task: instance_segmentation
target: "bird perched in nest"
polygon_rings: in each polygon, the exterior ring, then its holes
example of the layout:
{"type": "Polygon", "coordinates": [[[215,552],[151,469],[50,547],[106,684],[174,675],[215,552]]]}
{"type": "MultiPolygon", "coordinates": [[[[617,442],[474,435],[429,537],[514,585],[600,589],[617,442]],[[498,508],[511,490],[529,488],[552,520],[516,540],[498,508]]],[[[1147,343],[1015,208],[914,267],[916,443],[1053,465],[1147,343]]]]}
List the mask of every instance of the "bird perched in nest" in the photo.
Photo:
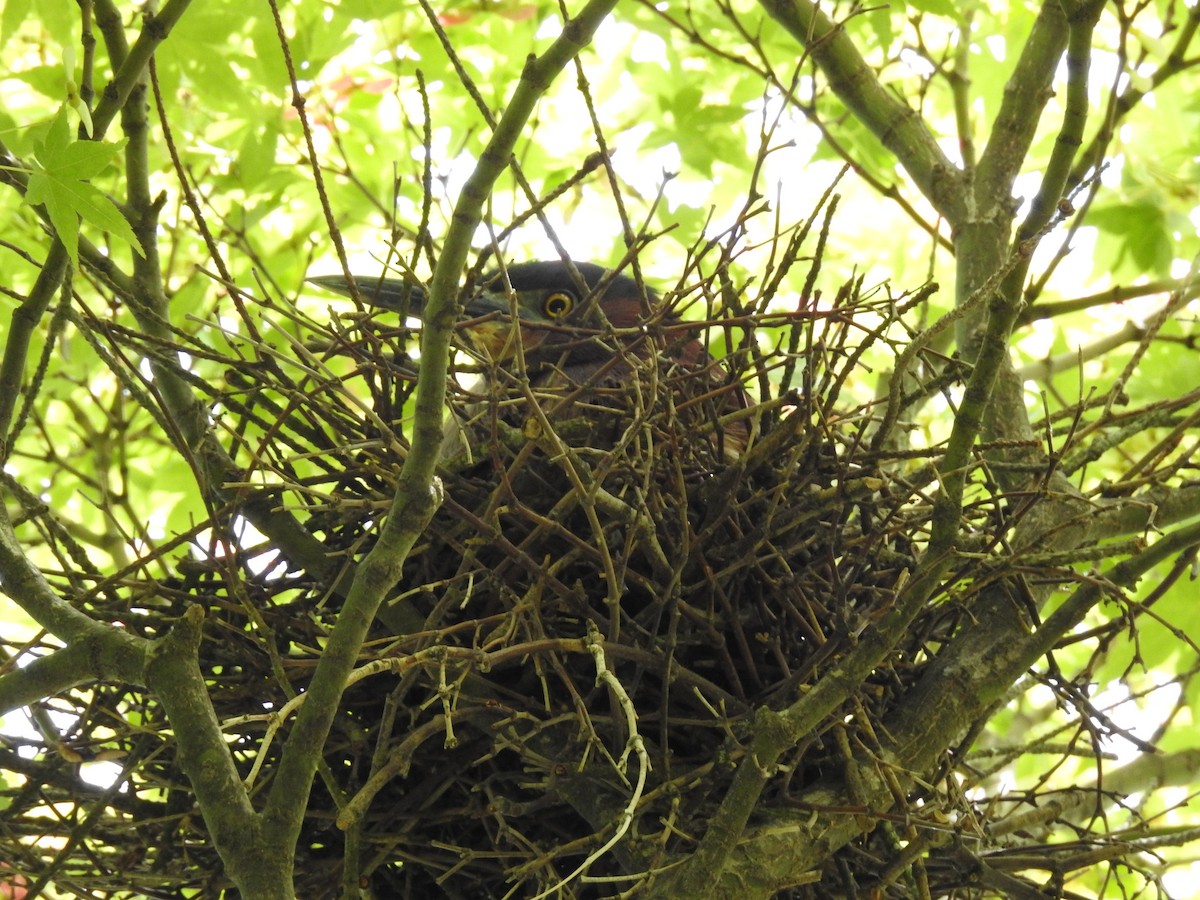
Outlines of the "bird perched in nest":
{"type": "MultiPolygon", "coordinates": [[[[725,461],[736,459],[746,447],[749,434],[748,418],[734,415],[750,406],[745,391],[676,316],[656,311],[657,294],[640,290],[633,277],[607,272],[602,266],[584,262],[542,261],[513,264],[487,274],[464,301],[460,329],[485,366],[483,392],[493,397],[519,388],[519,373],[523,370],[535,395],[556,422],[618,409],[626,413],[635,412],[630,406],[651,403],[633,382],[648,379],[649,363],[661,363],[657,380],[669,390],[675,413],[686,417],[688,430],[709,443],[725,461]]],[[[423,288],[403,279],[355,276],[361,298],[373,304],[420,318],[427,298],[423,288]]],[[[341,275],[311,277],[313,283],[350,297],[349,282],[341,275]]],[[[471,437],[460,433],[461,442],[470,448],[471,437]]],[[[443,457],[454,455],[444,447],[443,457]]]]}

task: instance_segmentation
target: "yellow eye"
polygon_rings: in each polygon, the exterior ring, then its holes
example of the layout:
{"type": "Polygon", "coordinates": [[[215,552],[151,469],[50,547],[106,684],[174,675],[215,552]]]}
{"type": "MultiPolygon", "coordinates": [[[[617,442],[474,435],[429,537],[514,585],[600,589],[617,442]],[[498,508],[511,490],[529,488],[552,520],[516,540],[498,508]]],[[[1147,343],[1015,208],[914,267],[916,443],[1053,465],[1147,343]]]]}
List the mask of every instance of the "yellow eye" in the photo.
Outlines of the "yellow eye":
{"type": "Polygon", "coordinates": [[[543,312],[548,318],[555,319],[561,318],[569,314],[574,305],[574,297],[566,292],[552,292],[546,296],[543,305],[543,312]]]}

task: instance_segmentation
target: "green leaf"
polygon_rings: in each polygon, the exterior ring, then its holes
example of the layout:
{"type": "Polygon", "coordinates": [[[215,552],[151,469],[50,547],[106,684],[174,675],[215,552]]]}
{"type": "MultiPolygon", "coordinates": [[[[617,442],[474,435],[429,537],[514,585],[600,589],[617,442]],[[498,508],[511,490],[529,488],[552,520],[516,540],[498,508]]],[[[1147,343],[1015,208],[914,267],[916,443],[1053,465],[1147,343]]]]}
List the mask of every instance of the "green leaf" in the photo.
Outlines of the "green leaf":
{"type": "Polygon", "coordinates": [[[3,7],[3,12],[0,16],[0,45],[7,45],[9,39],[25,20],[32,7],[32,0],[5,0],[3,7]]]}
{"type": "Polygon", "coordinates": [[[25,200],[32,205],[43,204],[56,233],[66,249],[73,264],[78,264],[78,235],[80,226],[78,214],[71,208],[69,203],[56,192],[53,179],[41,173],[35,173],[30,176],[25,200]]]}
{"type": "Polygon", "coordinates": [[[884,47],[890,47],[895,37],[895,31],[892,20],[892,7],[882,5],[869,12],[865,13],[868,21],[876,36],[879,46],[884,47]]]}
{"type": "Polygon", "coordinates": [[[103,171],[115,158],[124,144],[72,140],[67,111],[63,106],[52,123],[35,155],[42,169],[31,174],[25,199],[30,205],[42,204],[73,263],[78,264],[78,237],[81,219],[131,246],[141,256],[142,250],[130,225],[113,202],[87,180],[103,171]]]}
{"type": "Polygon", "coordinates": [[[1095,264],[1097,273],[1120,275],[1137,275],[1144,274],[1165,275],[1169,273],[1174,254],[1174,247],[1162,203],[1135,202],[1108,206],[1095,209],[1088,214],[1087,223],[1094,226],[1114,240],[1098,242],[1095,264]]]}
{"type": "Polygon", "coordinates": [[[281,132],[277,118],[267,117],[262,125],[248,128],[236,159],[236,171],[249,192],[258,190],[276,164],[276,148],[281,132]]]}
{"type": "Polygon", "coordinates": [[[46,171],[58,177],[79,180],[89,179],[99,174],[116,159],[125,142],[113,143],[85,140],[71,140],[65,107],[56,118],[46,139],[36,156],[46,171]]]}
{"type": "Polygon", "coordinates": [[[959,5],[947,0],[908,0],[908,5],[922,12],[946,17],[957,21],[961,19],[962,10],[959,5]]]}
{"type": "Polygon", "coordinates": [[[58,44],[65,46],[78,41],[77,34],[72,30],[77,27],[78,16],[73,14],[75,6],[66,0],[37,0],[37,4],[30,0],[3,0],[3,12],[0,16],[0,46],[10,47],[9,40],[26,21],[29,17],[30,11],[34,12],[38,25],[51,35],[58,44]]]}
{"type": "Polygon", "coordinates": [[[57,102],[61,101],[65,94],[65,84],[63,67],[59,65],[44,65],[31,67],[10,76],[27,84],[39,93],[57,102]]]}

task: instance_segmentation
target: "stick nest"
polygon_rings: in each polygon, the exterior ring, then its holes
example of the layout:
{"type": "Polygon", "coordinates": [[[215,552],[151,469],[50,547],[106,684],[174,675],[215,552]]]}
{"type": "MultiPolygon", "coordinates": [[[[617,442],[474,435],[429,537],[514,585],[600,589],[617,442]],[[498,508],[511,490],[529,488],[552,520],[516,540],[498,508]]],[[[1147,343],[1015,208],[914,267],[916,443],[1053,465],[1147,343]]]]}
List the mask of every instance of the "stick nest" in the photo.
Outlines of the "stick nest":
{"type": "MultiPolygon", "coordinates": [[[[886,613],[927,532],[929,472],[917,451],[869,452],[869,415],[847,388],[873,350],[896,356],[881,338],[898,316],[897,298],[862,299],[855,284],[823,304],[717,306],[709,284],[707,318],[695,330],[722,360],[728,390],[742,383],[755,399],[738,417],[754,436],[737,459],[722,446],[711,403],[680,409],[687,377],[662,358],[642,362],[616,403],[575,403],[569,418],[554,417],[556,398],[513,387],[455,399],[460,415],[470,416],[472,459],[448,460],[441,473],[446,499],[408,560],[393,596],[375,623],[327,744],[296,859],[296,891],[308,899],[338,895],[348,836],[375,896],[527,897],[558,886],[569,896],[611,895],[634,888],[652,871],[693,850],[743,762],[756,708],[792,704],[886,613]]],[[[7,761],[28,780],[8,797],[6,858],[95,895],[130,889],[149,897],[231,889],[183,775],[161,706],[137,687],[112,684],[54,701],[76,723],[56,754],[7,761]],[[81,781],[77,764],[119,747],[121,773],[110,790],[81,781]],[[53,821],[37,813],[51,803],[76,812],[53,821]],[[58,840],[30,844],[31,828],[58,840]]],[[[307,367],[327,374],[302,378],[271,355],[226,360],[225,379],[212,387],[233,455],[247,465],[243,493],[290,509],[348,575],[373,545],[408,445],[402,412],[413,387],[409,336],[384,317],[329,329],[307,367]]],[[[190,552],[143,560],[82,604],[91,614],[148,637],[161,636],[194,603],[207,611],[200,659],[215,709],[255,800],[269,785],[294,714],[288,703],[303,692],[341,605],[334,583],[292,567],[277,546],[248,536],[231,503],[196,530],[190,552]]],[[[879,721],[953,628],[961,607],[946,601],[930,607],[855,697],[787,755],[759,804],[764,812],[846,764],[846,734],[869,746],[868,722],[879,721]]],[[[871,879],[873,837],[865,836],[830,864],[825,885],[871,879]]]]}

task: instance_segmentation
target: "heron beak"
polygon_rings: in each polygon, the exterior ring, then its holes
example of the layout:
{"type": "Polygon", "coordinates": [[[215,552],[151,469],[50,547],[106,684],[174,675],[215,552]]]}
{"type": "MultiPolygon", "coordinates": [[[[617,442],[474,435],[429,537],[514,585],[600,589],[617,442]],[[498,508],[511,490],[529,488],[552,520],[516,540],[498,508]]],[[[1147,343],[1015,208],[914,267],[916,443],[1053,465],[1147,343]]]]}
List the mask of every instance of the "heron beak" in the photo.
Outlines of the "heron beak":
{"type": "Polygon", "coordinates": [[[498,313],[507,316],[511,315],[512,309],[507,294],[482,291],[469,299],[464,305],[464,318],[473,319],[489,316],[493,316],[498,313]]]}
{"type": "MultiPolygon", "coordinates": [[[[413,316],[420,317],[426,303],[426,294],[423,288],[401,279],[383,278],[372,276],[354,276],[361,299],[375,306],[404,313],[413,316]]],[[[343,296],[352,296],[351,284],[343,275],[329,275],[307,278],[308,282],[343,296]]]]}
{"type": "MultiPolygon", "coordinates": [[[[508,294],[482,291],[470,298],[463,308],[461,319],[471,325],[461,330],[476,350],[499,362],[512,357],[514,336],[508,294]]],[[[402,313],[418,319],[424,311],[427,297],[424,287],[396,278],[381,278],[377,276],[354,276],[359,288],[359,296],[373,306],[402,313]]],[[[349,283],[343,275],[319,275],[306,281],[342,296],[353,296],[349,283]]]]}
{"type": "MultiPolygon", "coordinates": [[[[514,354],[513,341],[515,337],[508,294],[482,291],[466,301],[461,319],[472,324],[462,329],[463,334],[479,352],[498,362],[511,358],[514,354]]],[[[401,279],[381,278],[374,276],[355,276],[361,298],[374,306],[403,313],[420,319],[426,304],[427,296],[423,288],[401,279]]],[[[342,275],[327,275],[308,278],[308,282],[343,296],[352,296],[350,282],[342,275]]]]}
{"type": "MultiPolygon", "coordinates": [[[[423,288],[401,279],[385,278],[374,276],[354,276],[361,299],[372,305],[420,318],[427,301],[427,294],[423,288]]],[[[506,315],[512,312],[507,294],[485,291],[481,291],[467,301],[464,307],[462,319],[475,319],[500,313],[506,315]]],[[[343,275],[324,275],[305,279],[310,283],[346,297],[352,296],[350,283],[343,275]]]]}

